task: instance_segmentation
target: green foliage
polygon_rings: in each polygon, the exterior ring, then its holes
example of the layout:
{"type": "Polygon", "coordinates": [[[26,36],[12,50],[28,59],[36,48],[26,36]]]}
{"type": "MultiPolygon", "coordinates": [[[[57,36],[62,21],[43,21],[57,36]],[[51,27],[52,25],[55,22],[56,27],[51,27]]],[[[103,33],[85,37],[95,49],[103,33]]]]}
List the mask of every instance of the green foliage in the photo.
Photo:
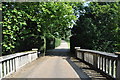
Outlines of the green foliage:
{"type": "Polygon", "coordinates": [[[36,47],[40,49],[38,50],[45,52],[46,48],[46,38],[50,36],[55,36],[53,37],[61,38],[64,34],[65,33],[69,30],[69,27],[73,25],[73,21],[77,19],[76,18],[74,15],[74,12],[72,8],[72,6],[67,3],[59,2],[31,2],[25,2],[27,3],[19,2],[14,3],[12,2],[6,2],[8,3],[3,3],[2,9],[3,15],[3,43],[2,41],[3,49],[3,53],[13,53],[19,51],[29,50],[34,47],[36,47]]]}
{"type": "Polygon", "coordinates": [[[55,38],[53,37],[47,37],[46,40],[46,47],[47,51],[49,49],[54,49],[55,47],[55,38]]]}
{"type": "Polygon", "coordinates": [[[80,44],[81,48],[85,48],[90,49],[99,50],[109,52],[113,52],[120,51],[120,45],[116,45],[116,44],[120,44],[120,22],[119,24],[120,20],[120,3],[115,2],[113,3],[102,3],[92,2],[88,5],[90,6],[84,7],[85,8],[81,11],[80,15],[81,14],[78,21],[77,20],[76,24],[72,30],[72,32],[74,35],[78,35],[78,39],[80,39],[80,44]]]}
{"type": "Polygon", "coordinates": [[[46,46],[47,50],[50,49],[54,49],[54,48],[59,46],[61,43],[61,39],[53,37],[48,37],[50,38],[46,38],[46,46]]]}
{"type": "Polygon", "coordinates": [[[61,39],[55,38],[55,47],[58,47],[61,43],[61,39]]]}

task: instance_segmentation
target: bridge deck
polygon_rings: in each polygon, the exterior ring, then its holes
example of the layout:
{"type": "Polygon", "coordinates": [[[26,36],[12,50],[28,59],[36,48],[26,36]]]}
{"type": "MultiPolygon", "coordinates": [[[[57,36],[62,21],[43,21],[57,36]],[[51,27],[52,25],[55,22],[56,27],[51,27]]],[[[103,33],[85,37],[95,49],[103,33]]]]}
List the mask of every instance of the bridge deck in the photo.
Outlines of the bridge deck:
{"type": "MultiPolygon", "coordinates": [[[[61,45],[55,49],[47,51],[47,55],[45,57],[41,57],[34,61],[26,65],[16,72],[7,77],[8,78],[76,78],[74,79],[76,80],[80,80],[85,79],[90,80],[88,79],[93,80],[107,80],[106,77],[105,77],[98,72],[94,70],[87,65],[74,58],[69,56],[68,51],[69,53],[69,49],[68,46],[66,42],[62,41],[61,45]]],[[[73,80],[75,80],[73,79],[71,79],[73,80]]]]}
{"type": "Polygon", "coordinates": [[[43,57],[40,58],[36,60],[31,63],[26,65],[16,72],[9,76],[7,77],[10,78],[79,78],[78,74],[76,72],[67,61],[66,58],[67,60],[67,55],[66,55],[68,50],[67,50],[68,48],[67,43],[63,42],[62,42],[61,46],[58,47],[54,50],[50,50],[53,51],[54,51],[54,53],[50,55],[43,57]],[[58,55],[54,56],[50,56],[56,53],[58,55]]]}

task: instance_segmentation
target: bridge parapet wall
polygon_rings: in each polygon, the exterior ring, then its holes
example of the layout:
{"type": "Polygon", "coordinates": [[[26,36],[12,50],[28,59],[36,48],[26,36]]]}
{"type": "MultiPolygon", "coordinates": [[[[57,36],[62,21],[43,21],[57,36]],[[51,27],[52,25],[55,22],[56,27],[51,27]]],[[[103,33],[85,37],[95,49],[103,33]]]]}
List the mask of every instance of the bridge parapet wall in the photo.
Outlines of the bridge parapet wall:
{"type": "Polygon", "coordinates": [[[116,53],[110,53],[98,51],[93,50],[81,49],[77,47],[76,49],[75,47],[75,53],[77,58],[88,64],[93,67],[93,68],[97,70],[101,73],[105,75],[107,77],[113,79],[120,80],[120,54],[116,53]]]}
{"type": "Polygon", "coordinates": [[[29,51],[17,53],[5,56],[0,57],[0,79],[4,78],[14,72],[15,72],[22,67],[27,64],[38,58],[37,53],[38,49],[32,49],[32,51],[29,51]]]}

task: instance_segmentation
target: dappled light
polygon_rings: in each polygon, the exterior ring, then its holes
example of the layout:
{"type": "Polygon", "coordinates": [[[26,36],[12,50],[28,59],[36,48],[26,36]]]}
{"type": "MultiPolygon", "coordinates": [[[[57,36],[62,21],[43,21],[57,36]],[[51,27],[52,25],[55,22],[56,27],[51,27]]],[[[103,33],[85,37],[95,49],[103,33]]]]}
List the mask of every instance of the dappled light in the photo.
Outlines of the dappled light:
{"type": "Polygon", "coordinates": [[[0,45],[0,50],[2,50],[0,57],[0,79],[17,79],[15,78],[22,79],[43,79],[41,78],[47,79],[52,78],[56,79],[60,78],[65,79],[86,80],[120,80],[120,2],[94,2],[90,1],[80,2],[56,2],[28,2],[27,3],[23,2],[4,2],[0,3],[0,7],[2,5],[0,8],[0,11],[2,11],[2,44],[0,40],[2,47],[0,45]]]}

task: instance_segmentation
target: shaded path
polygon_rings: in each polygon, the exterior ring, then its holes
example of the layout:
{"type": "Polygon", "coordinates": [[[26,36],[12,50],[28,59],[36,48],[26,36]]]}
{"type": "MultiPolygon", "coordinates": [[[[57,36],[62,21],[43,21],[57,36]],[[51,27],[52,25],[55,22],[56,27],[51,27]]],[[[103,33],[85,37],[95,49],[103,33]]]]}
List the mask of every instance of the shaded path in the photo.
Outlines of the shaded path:
{"type": "Polygon", "coordinates": [[[28,64],[21,69],[9,76],[7,77],[12,78],[79,78],[79,77],[75,71],[67,61],[66,59],[69,51],[68,46],[66,42],[62,41],[61,45],[55,49],[53,50],[49,50],[48,53],[50,53],[46,56],[38,59],[29,64],[28,64]]]}

